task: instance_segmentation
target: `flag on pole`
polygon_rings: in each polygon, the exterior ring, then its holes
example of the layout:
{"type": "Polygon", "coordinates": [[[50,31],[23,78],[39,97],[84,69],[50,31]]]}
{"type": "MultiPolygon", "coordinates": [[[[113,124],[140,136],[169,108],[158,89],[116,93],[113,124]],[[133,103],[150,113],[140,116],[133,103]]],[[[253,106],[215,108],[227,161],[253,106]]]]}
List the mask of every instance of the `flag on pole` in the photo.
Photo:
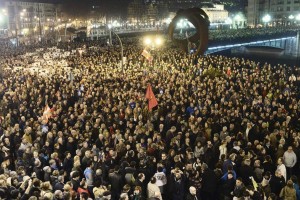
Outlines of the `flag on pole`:
{"type": "Polygon", "coordinates": [[[152,54],[151,56],[150,52],[148,52],[145,48],[142,53],[142,54],[148,61],[152,61],[153,59],[152,54]]]}
{"type": "Polygon", "coordinates": [[[149,83],[147,88],[146,95],[146,99],[148,99],[148,107],[149,111],[153,110],[151,109],[158,105],[157,99],[155,97],[150,84],[149,83]]]}
{"type": "Polygon", "coordinates": [[[49,109],[51,108],[47,105],[49,104],[47,104],[44,109],[43,116],[42,117],[44,121],[45,119],[48,123],[48,119],[52,116],[53,109],[49,109]]]}

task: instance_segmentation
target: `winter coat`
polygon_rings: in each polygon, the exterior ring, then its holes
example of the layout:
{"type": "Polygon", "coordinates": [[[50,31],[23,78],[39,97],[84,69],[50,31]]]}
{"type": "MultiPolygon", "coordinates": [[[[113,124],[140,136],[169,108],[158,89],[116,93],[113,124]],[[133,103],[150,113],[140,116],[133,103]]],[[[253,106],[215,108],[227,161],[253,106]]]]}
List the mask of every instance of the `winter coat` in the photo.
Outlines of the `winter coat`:
{"type": "Polygon", "coordinates": [[[281,191],[279,196],[284,200],[297,200],[296,194],[296,190],[292,187],[293,188],[286,186],[281,190],[281,191]]]}

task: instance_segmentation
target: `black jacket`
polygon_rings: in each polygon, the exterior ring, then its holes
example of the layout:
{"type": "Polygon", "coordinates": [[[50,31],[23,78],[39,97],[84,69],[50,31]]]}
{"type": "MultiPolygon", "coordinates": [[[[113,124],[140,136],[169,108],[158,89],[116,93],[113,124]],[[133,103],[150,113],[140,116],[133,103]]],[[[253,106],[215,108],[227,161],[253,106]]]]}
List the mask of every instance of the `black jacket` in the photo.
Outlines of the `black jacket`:
{"type": "Polygon", "coordinates": [[[170,177],[171,178],[167,181],[170,183],[169,186],[169,195],[172,197],[169,199],[176,200],[182,200],[184,199],[185,183],[185,177],[182,173],[180,180],[176,180],[174,174],[171,174],[170,177]]]}
{"type": "Polygon", "coordinates": [[[282,189],[285,185],[285,179],[282,177],[272,176],[269,182],[271,188],[271,192],[277,195],[278,197],[282,189]]]}
{"type": "Polygon", "coordinates": [[[254,177],[254,172],[252,168],[250,166],[246,165],[242,165],[239,170],[239,171],[238,175],[243,179],[243,182],[246,186],[251,185],[252,185],[252,179],[251,181],[250,177],[254,177]]]}
{"type": "Polygon", "coordinates": [[[189,193],[188,195],[187,193],[186,200],[196,200],[196,198],[197,200],[196,195],[193,195],[189,193]]]}
{"type": "Polygon", "coordinates": [[[210,193],[214,193],[215,192],[217,188],[216,189],[217,185],[217,179],[215,174],[214,171],[208,168],[203,172],[203,173],[201,177],[202,177],[202,191],[210,193]]]}
{"type": "Polygon", "coordinates": [[[111,184],[111,192],[114,193],[120,194],[123,186],[123,179],[121,174],[117,172],[114,172],[109,174],[109,181],[111,184]]]}

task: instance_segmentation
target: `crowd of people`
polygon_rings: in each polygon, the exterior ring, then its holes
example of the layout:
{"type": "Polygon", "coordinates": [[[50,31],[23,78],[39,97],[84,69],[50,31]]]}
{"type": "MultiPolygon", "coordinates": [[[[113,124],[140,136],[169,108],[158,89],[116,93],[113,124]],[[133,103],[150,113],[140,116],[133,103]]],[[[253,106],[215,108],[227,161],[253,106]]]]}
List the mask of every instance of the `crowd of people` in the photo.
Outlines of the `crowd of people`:
{"type": "Polygon", "coordinates": [[[15,53],[18,49],[0,50],[7,51],[1,58],[1,67],[7,69],[1,72],[0,94],[1,100],[0,159],[0,199],[84,200],[90,199],[103,200],[145,200],[225,200],[234,199],[271,200],[282,199],[300,200],[300,191],[298,181],[300,168],[300,120],[299,116],[300,106],[300,72],[299,67],[282,65],[272,66],[266,63],[257,63],[249,60],[219,56],[200,56],[188,55],[173,48],[168,44],[152,53],[154,57],[151,63],[141,55],[143,48],[135,38],[122,38],[124,45],[124,55],[127,59],[123,71],[120,62],[120,50],[117,45],[104,49],[105,42],[74,43],[60,44],[58,48],[69,49],[85,46],[87,50],[81,55],[70,55],[67,59],[72,71],[61,71],[59,65],[51,66],[55,71],[43,77],[38,73],[31,73],[25,70],[29,62],[15,53]],[[145,97],[146,89],[149,83],[159,104],[152,110],[148,110],[148,102],[145,97]],[[15,63],[21,64],[24,69],[13,70],[15,63]],[[90,48],[90,46],[103,48],[101,51],[90,48]]]}
{"type": "Polygon", "coordinates": [[[251,41],[256,41],[258,37],[260,41],[261,40],[265,40],[279,38],[277,37],[282,37],[295,36],[299,30],[299,26],[277,26],[273,27],[269,27],[253,28],[233,29],[217,30],[210,31],[209,37],[210,39],[210,43],[217,44],[223,43],[227,44],[244,42],[251,41]]]}

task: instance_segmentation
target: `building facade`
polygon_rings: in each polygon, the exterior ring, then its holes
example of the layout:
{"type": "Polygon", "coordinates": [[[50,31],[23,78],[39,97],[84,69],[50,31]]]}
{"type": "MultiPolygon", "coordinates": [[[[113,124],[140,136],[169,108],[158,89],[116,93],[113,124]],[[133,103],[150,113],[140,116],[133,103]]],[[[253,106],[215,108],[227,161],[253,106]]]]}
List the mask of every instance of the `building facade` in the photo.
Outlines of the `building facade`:
{"type": "Polygon", "coordinates": [[[253,27],[262,26],[266,24],[266,21],[263,21],[264,16],[269,15],[270,15],[271,19],[271,20],[267,22],[267,25],[273,25],[271,26],[281,25],[285,26],[286,25],[290,25],[295,23],[300,20],[299,16],[300,12],[300,0],[248,0],[247,15],[248,21],[248,25],[253,27]]]}
{"type": "Polygon", "coordinates": [[[224,5],[222,5],[216,4],[212,6],[214,7],[203,7],[201,8],[205,11],[209,18],[211,24],[212,23],[223,23],[228,19],[229,15],[228,11],[224,9],[224,5]]]}
{"type": "Polygon", "coordinates": [[[165,1],[159,0],[161,1],[147,0],[149,1],[141,0],[133,0],[129,5],[127,11],[128,9],[127,16],[128,26],[136,28],[144,27],[157,26],[161,26],[162,23],[169,13],[167,4],[165,1]]]}
{"type": "Polygon", "coordinates": [[[6,12],[6,16],[7,30],[8,28],[7,35],[9,37],[32,37],[32,39],[41,39],[42,35],[44,37],[48,34],[54,33],[58,24],[60,20],[59,16],[61,15],[60,10],[60,5],[56,4],[45,2],[23,1],[6,0],[8,1],[5,1],[3,10],[7,11],[6,12]]]}

